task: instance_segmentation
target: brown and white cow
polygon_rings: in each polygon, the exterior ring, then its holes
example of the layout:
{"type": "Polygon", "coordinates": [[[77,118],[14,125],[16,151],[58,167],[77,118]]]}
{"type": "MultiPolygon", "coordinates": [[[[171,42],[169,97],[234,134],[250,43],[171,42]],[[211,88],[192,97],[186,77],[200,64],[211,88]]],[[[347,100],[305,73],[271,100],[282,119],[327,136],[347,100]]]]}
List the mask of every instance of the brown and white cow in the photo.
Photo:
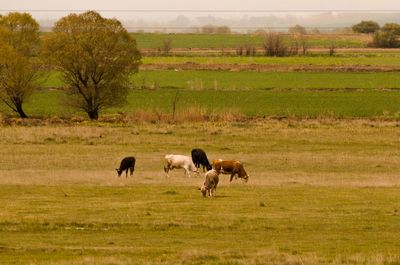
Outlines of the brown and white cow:
{"type": "Polygon", "coordinates": [[[206,197],[208,191],[208,195],[211,197],[215,196],[216,190],[219,180],[219,171],[218,173],[215,169],[211,169],[205,173],[205,181],[201,188],[199,188],[203,196],[206,197]]]}
{"type": "Polygon", "coordinates": [[[216,159],[218,160],[213,160],[212,167],[218,172],[224,174],[230,174],[230,180],[231,182],[233,178],[236,174],[239,178],[242,178],[246,183],[248,180],[249,176],[246,172],[241,162],[240,162],[236,160],[228,160],[216,159]]]}
{"type": "Polygon", "coordinates": [[[179,155],[167,154],[166,156],[165,154],[165,159],[166,165],[164,165],[164,173],[165,171],[167,177],[169,177],[168,173],[170,170],[182,168],[184,169],[186,174],[190,177],[190,172],[195,172],[198,176],[198,170],[196,166],[194,164],[191,157],[187,156],[179,155]]]}

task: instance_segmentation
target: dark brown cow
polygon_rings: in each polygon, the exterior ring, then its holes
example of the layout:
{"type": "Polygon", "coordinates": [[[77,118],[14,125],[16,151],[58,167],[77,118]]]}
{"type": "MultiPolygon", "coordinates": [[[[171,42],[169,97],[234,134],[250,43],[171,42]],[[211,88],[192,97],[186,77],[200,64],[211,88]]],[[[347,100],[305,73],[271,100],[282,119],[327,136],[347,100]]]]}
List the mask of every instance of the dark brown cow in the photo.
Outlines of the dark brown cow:
{"type": "Polygon", "coordinates": [[[212,167],[210,164],[206,154],[203,149],[193,149],[191,152],[191,154],[193,162],[197,168],[201,168],[200,167],[201,164],[203,167],[203,171],[204,173],[206,167],[207,171],[208,171],[212,169],[212,167]]]}
{"type": "Polygon", "coordinates": [[[233,178],[236,174],[239,178],[242,178],[246,183],[248,180],[249,176],[246,172],[241,162],[240,162],[236,160],[228,160],[216,159],[218,160],[213,160],[212,167],[218,172],[224,174],[230,174],[230,180],[231,182],[233,178]]]}
{"type": "Polygon", "coordinates": [[[128,177],[128,170],[130,171],[130,175],[132,176],[134,171],[135,165],[135,161],[136,161],[134,157],[127,157],[123,158],[120,164],[120,167],[117,169],[116,170],[118,174],[118,176],[119,178],[124,170],[126,173],[126,177],[128,177]]]}

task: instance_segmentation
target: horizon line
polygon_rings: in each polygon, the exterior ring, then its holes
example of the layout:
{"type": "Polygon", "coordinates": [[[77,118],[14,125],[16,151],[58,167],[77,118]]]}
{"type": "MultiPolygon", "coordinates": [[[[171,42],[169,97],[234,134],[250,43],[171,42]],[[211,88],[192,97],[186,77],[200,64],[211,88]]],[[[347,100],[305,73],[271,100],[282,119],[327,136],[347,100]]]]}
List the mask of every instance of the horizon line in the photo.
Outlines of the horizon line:
{"type": "Polygon", "coordinates": [[[280,9],[274,10],[202,10],[184,9],[180,10],[176,9],[125,9],[127,10],[120,9],[114,9],[116,10],[109,9],[51,9],[45,10],[47,9],[0,9],[0,12],[85,12],[91,10],[99,12],[136,13],[177,13],[181,12],[188,13],[327,13],[325,12],[345,13],[400,13],[400,9],[398,10],[385,10],[387,9],[377,10],[368,9],[362,10],[357,10],[353,9],[349,10],[340,9],[336,10],[327,10],[307,9],[285,10],[280,9]]]}

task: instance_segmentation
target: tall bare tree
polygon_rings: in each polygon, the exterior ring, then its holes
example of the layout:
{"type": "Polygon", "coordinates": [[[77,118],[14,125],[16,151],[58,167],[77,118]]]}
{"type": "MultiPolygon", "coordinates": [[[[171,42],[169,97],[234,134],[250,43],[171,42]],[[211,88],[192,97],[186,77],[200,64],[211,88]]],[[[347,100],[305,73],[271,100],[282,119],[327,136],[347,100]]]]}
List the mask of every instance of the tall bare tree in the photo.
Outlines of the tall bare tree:
{"type": "Polygon", "coordinates": [[[105,19],[97,12],[89,11],[82,14],[71,14],[58,20],[53,29],[53,33],[45,41],[43,51],[43,57],[48,59],[62,74],[63,80],[72,96],[71,101],[72,105],[85,111],[91,119],[98,119],[100,111],[105,108],[124,103],[130,88],[129,74],[138,71],[141,57],[136,46],[136,42],[117,19],[105,19]]]}
{"type": "Polygon", "coordinates": [[[40,74],[38,66],[32,63],[32,57],[37,54],[39,43],[39,24],[34,20],[30,14],[13,12],[5,16],[0,16],[0,100],[23,118],[26,118],[27,116],[23,109],[23,104],[38,85],[38,81],[40,74]]]}

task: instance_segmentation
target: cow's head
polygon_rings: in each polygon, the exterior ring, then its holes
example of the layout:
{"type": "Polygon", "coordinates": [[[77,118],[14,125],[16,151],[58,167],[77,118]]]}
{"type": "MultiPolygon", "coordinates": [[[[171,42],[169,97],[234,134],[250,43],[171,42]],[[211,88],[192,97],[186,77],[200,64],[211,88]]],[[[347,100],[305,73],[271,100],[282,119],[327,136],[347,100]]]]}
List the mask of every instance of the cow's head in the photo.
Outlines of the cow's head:
{"type": "Polygon", "coordinates": [[[201,191],[201,192],[204,198],[205,196],[206,198],[207,189],[205,185],[201,185],[203,186],[198,189],[201,191]]]}
{"type": "Polygon", "coordinates": [[[116,170],[118,174],[118,176],[121,176],[123,170],[119,169],[116,169],[116,170]]]}
{"type": "Polygon", "coordinates": [[[247,174],[243,177],[243,181],[247,183],[250,176],[247,174]]]}
{"type": "Polygon", "coordinates": [[[193,164],[190,166],[190,170],[198,176],[199,174],[198,168],[193,164]]]}

